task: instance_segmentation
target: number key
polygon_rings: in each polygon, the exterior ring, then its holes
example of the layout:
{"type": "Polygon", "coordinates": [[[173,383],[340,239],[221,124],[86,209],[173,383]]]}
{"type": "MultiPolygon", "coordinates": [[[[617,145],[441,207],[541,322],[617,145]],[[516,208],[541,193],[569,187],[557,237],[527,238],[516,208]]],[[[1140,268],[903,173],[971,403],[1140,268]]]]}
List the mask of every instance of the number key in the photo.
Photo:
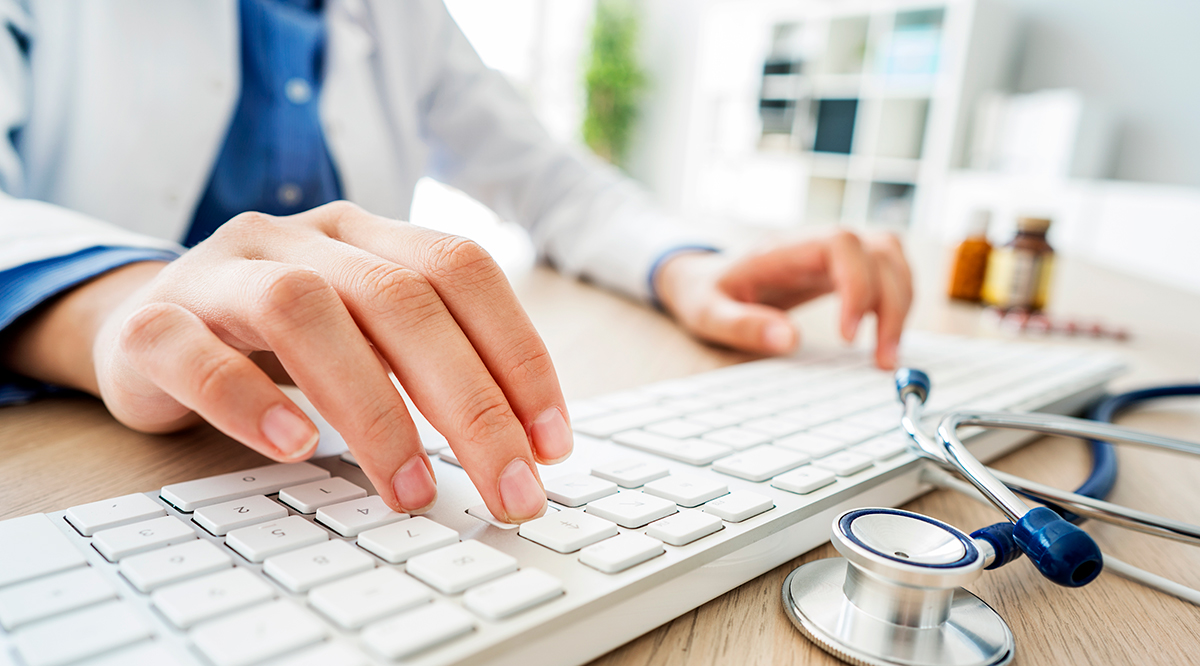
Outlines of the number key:
{"type": "Polygon", "coordinates": [[[300,516],[291,516],[279,520],[234,530],[228,533],[226,540],[227,545],[251,562],[263,562],[266,558],[281,553],[328,540],[328,533],[321,528],[310,523],[300,516]]]}
{"type": "Polygon", "coordinates": [[[361,551],[343,542],[334,540],[325,542],[268,558],[264,564],[264,572],[279,582],[292,592],[304,592],[315,586],[340,578],[372,569],[374,565],[372,558],[361,551]]]}
{"type": "Polygon", "coordinates": [[[316,513],[316,520],[332,529],[344,537],[355,537],[364,531],[399,521],[408,518],[408,514],[396,512],[389,508],[378,495],[375,495],[319,508],[316,513]]]}
{"type": "Polygon", "coordinates": [[[284,507],[262,495],[257,495],[197,509],[193,517],[194,522],[216,536],[225,536],[230,531],[264,521],[281,519],[289,515],[284,507]]]}

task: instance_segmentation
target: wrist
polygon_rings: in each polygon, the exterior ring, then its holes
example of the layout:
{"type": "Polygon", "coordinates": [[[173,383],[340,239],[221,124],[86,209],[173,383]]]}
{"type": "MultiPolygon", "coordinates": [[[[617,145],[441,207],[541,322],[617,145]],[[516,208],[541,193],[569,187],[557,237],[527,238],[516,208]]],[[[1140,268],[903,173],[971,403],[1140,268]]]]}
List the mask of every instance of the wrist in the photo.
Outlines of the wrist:
{"type": "Polygon", "coordinates": [[[719,253],[715,248],[703,247],[686,247],[666,253],[654,267],[651,277],[651,292],[655,305],[670,314],[676,315],[680,294],[685,286],[693,281],[697,267],[708,263],[719,253]]]}
{"type": "Polygon", "coordinates": [[[104,273],[63,293],[28,315],[28,319],[13,330],[3,360],[6,366],[18,373],[44,382],[97,394],[98,390],[93,351],[97,336],[104,323],[134,293],[152,280],[168,263],[159,261],[144,261],[125,265],[104,273]]]}

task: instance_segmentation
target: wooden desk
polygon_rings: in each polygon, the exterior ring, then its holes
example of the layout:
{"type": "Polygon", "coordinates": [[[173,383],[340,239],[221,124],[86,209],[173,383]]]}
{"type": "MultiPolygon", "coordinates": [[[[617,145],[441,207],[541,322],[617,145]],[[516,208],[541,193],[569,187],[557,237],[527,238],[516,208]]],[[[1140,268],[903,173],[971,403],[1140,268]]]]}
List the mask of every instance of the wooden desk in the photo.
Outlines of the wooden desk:
{"type": "MultiPolygon", "coordinates": [[[[262,458],[207,427],[171,436],[154,436],[131,432],[112,420],[97,401],[72,397],[0,409],[0,519],[60,508],[264,463],[262,458]]],[[[1082,590],[1064,590],[1044,581],[1028,563],[1018,563],[984,576],[972,589],[1006,618],[1018,640],[1018,662],[1044,664],[1131,664],[1195,662],[1200,651],[1200,609],[1108,575],[1082,590]]],[[[551,351],[568,398],[582,398],[748,360],[746,355],[711,348],[691,340],[663,316],[541,268],[518,282],[518,290],[551,351]]],[[[778,594],[786,573],[802,562],[836,555],[828,544],[762,576],[598,659],[596,665],[685,664],[838,664],[796,632],[782,612],[778,594]]],[[[1200,354],[1193,331],[1200,330],[1200,298],[1065,260],[1060,265],[1054,307],[1058,311],[1130,325],[1135,337],[1131,343],[1072,342],[1119,350],[1129,357],[1132,372],[1116,383],[1117,388],[1198,378],[1200,354]]],[[[1200,462],[1171,454],[1125,449],[1114,501],[1196,523],[1200,522],[1200,462]]],[[[1088,527],[1105,550],[1123,559],[1192,586],[1200,586],[1200,550],[1091,523],[1088,527]]],[[[999,468],[1065,488],[1080,482],[1088,466],[1085,448],[1076,442],[1043,440],[998,461],[999,468]]],[[[941,272],[917,270],[921,288],[911,321],[914,328],[996,336],[974,308],[947,304],[941,296],[941,272]]],[[[1200,440],[1200,405],[1180,401],[1158,404],[1125,417],[1123,424],[1200,440]]],[[[969,530],[998,520],[995,514],[953,493],[935,492],[907,506],[969,530]]],[[[833,344],[835,303],[828,299],[799,310],[796,317],[808,342],[833,344]]],[[[941,252],[924,252],[913,265],[942,267],[941,252]]]]}

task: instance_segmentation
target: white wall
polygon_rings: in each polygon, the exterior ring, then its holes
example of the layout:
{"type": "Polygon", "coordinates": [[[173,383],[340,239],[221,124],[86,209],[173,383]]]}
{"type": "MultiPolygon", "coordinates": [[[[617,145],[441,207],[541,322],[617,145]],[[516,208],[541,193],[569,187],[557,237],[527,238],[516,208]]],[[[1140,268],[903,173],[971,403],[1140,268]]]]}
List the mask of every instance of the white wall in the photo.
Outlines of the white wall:
{"type": "Polygon", "coordinates": [[[1200,2],[1194,0],[1011,0],[1018,13],[1024,17],[1023,39],[1018,45],[1014,82],[1017,92],[1063,87],[1077,88],[1110,108],[1118,117],[1115,178],[1125,180],[1200,186],[1200,35],[1200,2]]]}

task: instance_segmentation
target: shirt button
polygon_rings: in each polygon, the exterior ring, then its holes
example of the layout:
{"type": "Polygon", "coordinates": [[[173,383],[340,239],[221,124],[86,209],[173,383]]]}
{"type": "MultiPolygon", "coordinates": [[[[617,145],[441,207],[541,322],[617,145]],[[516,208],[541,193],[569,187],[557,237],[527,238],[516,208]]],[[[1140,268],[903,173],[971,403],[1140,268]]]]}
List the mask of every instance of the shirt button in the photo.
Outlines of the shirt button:
{"type": "Polygon", "coordinates": [[[312,97],[312,89],[310,83],[301,78],[290,78],[285,85],[285,94],[288,100],[294,104],[299,105],[308,103],[312,97]]]}
{"type": "Polygon", "coordinates": [[[277,197],[280,203],[286,206],[293,206],[299,203],[302,197],[302,191],[300,187],[293,183],[285,183],[278,188],[277,193],[277,197]]]}

